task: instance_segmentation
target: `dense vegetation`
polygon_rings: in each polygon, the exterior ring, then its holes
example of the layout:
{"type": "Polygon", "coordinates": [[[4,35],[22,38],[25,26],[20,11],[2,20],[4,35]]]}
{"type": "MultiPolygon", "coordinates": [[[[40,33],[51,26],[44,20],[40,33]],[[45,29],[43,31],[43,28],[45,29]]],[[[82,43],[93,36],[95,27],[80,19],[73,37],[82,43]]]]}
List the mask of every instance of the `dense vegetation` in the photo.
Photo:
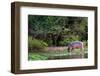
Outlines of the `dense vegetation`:
{"type": "MultiPolygon", "coordinates": [[[[88,22],[87,24],[88,18],[86,17],[73,17],[57,16],[45,16],[39,15],[41,16],[37,15],[29,15],[28,18],[28,36],[29,34],[28,40],[29,52],[32,51],[34,52],[38,52],[38,51],[40,52],[41,50],[45,50],[46,47],[63,46],[67,46],[68,44],[69,43],[73,41],[81,41],[85,43],[86,49],[87,47],[88,33],[87,26],[88,22]]],[[[31,56],[30,52],[29,54],[29,58],[30,56],[31,58],[35,56],[36,57],[38,58],[39,56],[41,61],[41,59],[45,60],[47,57],[46,55],[46,58],[43,54],[41,58],[40,55],[41,54],[35,53],[37,54],[31,56]],[[45,59],[43,59],[44,56],[45,59]]],[[[37,60],[35,59],[33,59],[33,60],[37,60]]]]}

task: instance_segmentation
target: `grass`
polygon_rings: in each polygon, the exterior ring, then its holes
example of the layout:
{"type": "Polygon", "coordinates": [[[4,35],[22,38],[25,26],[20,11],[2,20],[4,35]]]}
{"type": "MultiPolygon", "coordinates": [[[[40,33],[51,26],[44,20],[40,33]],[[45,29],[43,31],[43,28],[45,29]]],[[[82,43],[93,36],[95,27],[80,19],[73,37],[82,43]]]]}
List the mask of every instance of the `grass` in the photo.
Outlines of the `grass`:
{"type": "Polygon", "coordinates": [[[43,54],[33,53],[29,53],[28,56],[28,60],[47,60],[48,59],[47,56],[41,55],[43,54]]]}

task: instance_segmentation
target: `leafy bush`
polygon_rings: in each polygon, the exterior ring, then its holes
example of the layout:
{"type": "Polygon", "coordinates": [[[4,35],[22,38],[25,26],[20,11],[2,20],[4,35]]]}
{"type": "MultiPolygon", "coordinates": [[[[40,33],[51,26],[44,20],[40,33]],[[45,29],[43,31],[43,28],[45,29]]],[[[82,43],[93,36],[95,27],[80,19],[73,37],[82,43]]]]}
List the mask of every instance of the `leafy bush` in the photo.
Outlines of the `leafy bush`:
{"type": "Polygon", "coordinates": [[[32,42],[32,37],[28,37],[28,48],[32,48],[33,40],[32,42]]]}
{"type": "Polygon", "coordinates": [[[43,48],[44,46],[44,48],[48,46],[49,45],[45,42],[41,40],[39,40],[42,46],[43,48]]]}
{"type": "Polygon", "coordinates": [[[49,46],[53,45],[52,44],[52,40],[48,39],[49,40],[45,40],[45,41],[48,45],[49,46]]]}
{"type": "Polygon", "coordinates": [[[33,49],[36,50],[34,49],[39,50],[43,49],[48,46],[48,44],[41,40],[36,39],[31,37],[29,37],[28,40],[28,45],[29,49],[33,49]]]}

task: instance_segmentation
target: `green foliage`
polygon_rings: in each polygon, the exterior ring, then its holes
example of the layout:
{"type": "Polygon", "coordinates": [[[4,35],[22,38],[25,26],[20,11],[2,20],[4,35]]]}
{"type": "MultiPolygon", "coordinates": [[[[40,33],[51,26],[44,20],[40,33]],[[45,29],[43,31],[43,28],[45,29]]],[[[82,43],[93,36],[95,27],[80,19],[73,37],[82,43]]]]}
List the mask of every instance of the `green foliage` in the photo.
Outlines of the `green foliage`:
{"type": "Polygon", "coordinates": [[[44,41],[49,45],[47,46],[50,46],[52,45],[52,40],[50,39],[44,41]]]}
{"type": "Polygon", "coordinates": [[[29,53],[28,58],[28,60],[47,60],[49,58],[47,57],[37,53],[29,53]]]}
{"type": "Polygon", "coordinates": [[[32,37],[28,37],[28,47],[31,48],[33,47],[33,42],[32,37]]]}
{"type": "Polygon", "coordinates": [[[29,48],[34,49],[41,50],[48,46],[48,44],[41,40],[33,39],[35,38],[31,39],[33,38],[29,36],[28,40],[28,44],[29,48]]]}
{"type": "Polygon", "coordinates": [[[84,50],[87,51],[88,51],[88,41],[83,41],[84,46],[84,50]]]}
{"type": "Polygon", "coordinates": [[[88,41],[83,41],[85,47],[89,46],[88,45],[88,41]]]}
{"type": "Polygon", "coordinates": [[[77,40],[80,41],[85,41],[83,40],[87,41],[88,35],[88,26],[87,28],[88,22],[88,18],[86,17],[72,17],[56,16],[51,16],[35,15],[29,15],[28,18],[28,25],[29,29],[28,30],[30,31],[28,31],[30,35],[34,36],[34,38],[39,39],[45,41],[50,45],[56,46],[59,45],[59,41],[62,45],[65,45],[66,41],[68,44],[68,42],[77,40]],[[62,38],[66,35],[68,39],[66,40],[62,38]],[[51,35],[48,40],[48,34],[52,34],[51,35]],[[58,37],[61,36],[60,38],[58,37]],[[51,40],[53,41],[48,41],[51,40]]]}

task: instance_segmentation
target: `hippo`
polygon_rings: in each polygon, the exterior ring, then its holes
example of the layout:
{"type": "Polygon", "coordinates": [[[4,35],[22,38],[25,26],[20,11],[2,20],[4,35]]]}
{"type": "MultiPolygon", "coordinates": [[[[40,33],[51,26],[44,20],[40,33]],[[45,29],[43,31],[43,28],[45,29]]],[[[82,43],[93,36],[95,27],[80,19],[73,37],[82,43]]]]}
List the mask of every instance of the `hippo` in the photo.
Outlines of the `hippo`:
{"type": "Polygon", "coordinates": [[[83,59],[84,57],[84,49],[83,42],[79,41],[75,41],[68,44],[68,53],[69,51],[71,56],[71,52],[75,49],[77,48],[80,49],[82,57],[83,59]]]}

